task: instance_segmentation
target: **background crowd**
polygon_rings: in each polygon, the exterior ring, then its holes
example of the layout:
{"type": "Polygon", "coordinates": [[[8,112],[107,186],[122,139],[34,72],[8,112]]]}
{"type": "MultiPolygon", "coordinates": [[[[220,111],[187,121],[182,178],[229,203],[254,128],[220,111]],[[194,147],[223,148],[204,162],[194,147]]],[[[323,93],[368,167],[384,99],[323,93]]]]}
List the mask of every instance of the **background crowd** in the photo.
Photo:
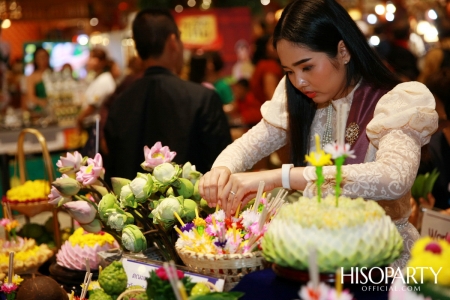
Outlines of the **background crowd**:
{"type": "MultiPolygon", "coordinates": [[[[26,115],[51,114],[51,77],[58,72],[61,77],[79,84],[81,92],[76,101],[79,108],[74,125],[86,135],[79,148],[84,154],[92,157],[96,150],[96,120],[100,122],[99,147],[107,167],[107,175],[133,178],[140,165],[135,160],[141,153],[144,145],[153,145],[157,139],[177,151],[179,162],[190,161],[202,172],[207,172],[220,152],[234,140],[258,123],[262,117],[260,109],[264,102],[271,99],[279,82],[285,75],[272,42],[272,27],[262,22],[257,25],[259,29],[250,41],[240,40],[234,45],[236,60],[231,66],[225,64],[222,51],[199,49],[185,51],[177,29],[153,16],[139,13],[134,22],[134,39],[139,39],[139,34],[146,35],[145,28],[157,37],[161,31],[166,39],[154,39],[153,44],[145,44],[128,60],[127,68],[122,70],[103,47],[92,47],[86,67],[87,76],[81,79],[72,77],[72,65],[66,65],[57,72],[50,67],[49,54],[44,48],[38,47],[33,54],[34,71],[26,77],[23,72],[23,59],[9,61],[8,41],[0,40],[0,63],[1,81],[0,110],[4,116],[9,109],[21,110],[26,115]],[[150,94],[158,94],[160,99],[153,99],[150,104],[144,100],[150,94]]],[[[389,69],[403,81],[418,81],[424,83],[434,95],[439,119],[439,127],[432,137],[430,143],[422,148],[422,156],[419,175],[437,169],[440,174],[428,199],[412,199],[413,219],[420,209],[417,203],[426,208],[436,208],[450,215],[450,93],[448,87],[450,83],[450,21],[443,16],[437,23],[439,41],[429,46],[420,54],[411,42],[411,28],[407,18],[399,18],[388,24],[376,28],[382,38],[380,43],[373,48],[389,69]]],[[[274,169],[289,161],[289,151],[283,148],[256,164],[252,170],[274,169]]]]}

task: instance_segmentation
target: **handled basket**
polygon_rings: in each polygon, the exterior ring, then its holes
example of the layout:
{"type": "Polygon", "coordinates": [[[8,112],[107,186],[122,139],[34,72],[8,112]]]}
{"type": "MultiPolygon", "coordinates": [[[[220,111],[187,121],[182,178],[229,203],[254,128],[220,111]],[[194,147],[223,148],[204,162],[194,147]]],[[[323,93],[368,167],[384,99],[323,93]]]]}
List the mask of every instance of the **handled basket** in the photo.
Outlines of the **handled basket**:
{"type": "Polygon", "coordinates": [[[176,246],[178,254],[186,266],[194,272],[206,275],[211,275],[223,278],[225,280],[224,291],[229,291],[240,281],[243,276],[249,273],[264,269],[263,262],[264,260],[261,251],[257,251],[243,254],[219,254],[215,255],[211,254],[204,254],[184,249],[176,246]]]}

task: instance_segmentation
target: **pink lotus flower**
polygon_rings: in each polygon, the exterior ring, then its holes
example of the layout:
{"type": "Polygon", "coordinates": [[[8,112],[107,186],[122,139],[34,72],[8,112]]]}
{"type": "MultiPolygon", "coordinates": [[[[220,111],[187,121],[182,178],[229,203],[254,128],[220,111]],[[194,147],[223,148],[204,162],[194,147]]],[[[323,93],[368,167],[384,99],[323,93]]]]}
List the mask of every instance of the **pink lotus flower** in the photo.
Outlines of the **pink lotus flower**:
{"type": "Polygon", "coordinates": [[[165,146],[163,148],[161,142],[157,142],[151,149],[144,145],[144,153],[145,161],[141,165],[142,168],[148,171],[151,171],[157,166],[164,163],[170,163],[176,155],[176,152],[170,151],[169,147],[165,146]]]}
{"type": "Polygon", "coordinates": [[[1,291],[5,293],[5,294],[9,294],[17,290],[18,287],[17,284],[13,283],[4,283],[1,287],[1,291]]]}
{"type": "Polygon", "coordinates": [[[72,201],[64,204],[63,206],[72,218],[73,218],[81,224],[88,224],[92,222],[95,218],[96,214],[96,210],[93,205],[86,201],[78,200],[80,201],[72,201]]]}
{"type": "Polygon", "coordinates": [[[55,206],[59,206],[71,201],[72,200],[71,197],[64,197],[62,194],[61,196],[60,192],[53,186],[52,185],[51,192],[48,196],[49,200],[48,203],[53,205],[55,206]]]}
{"type": "Polygon", "coordinates": [[[82,166],[80,167],[80,171],[76,174],[76,178],[77,180],[85,185],[90,185],[95,183],[99,177],[103,178],[105,172],[103,167],[102,158],[101,156],[98,152],[93,159],[89,158],[87,162],[87,166],[82,166]]]}
{"type": "Polygon", "coordinates": [[[57,167],[60,168],[60,171],[67,174],[70,174],[78,172],[80,170],[81,164],[83,158],[79,152],[75,151],[74,154],[67,152],[66,158],[61,156],[59,161],[56,164],[57,167]]]}
{"type": "Polygon", "coordinates": [[[0,221],[0,226],[4,227],[10,223],[10,219],[6,218],[2,218],[0,221]]]}

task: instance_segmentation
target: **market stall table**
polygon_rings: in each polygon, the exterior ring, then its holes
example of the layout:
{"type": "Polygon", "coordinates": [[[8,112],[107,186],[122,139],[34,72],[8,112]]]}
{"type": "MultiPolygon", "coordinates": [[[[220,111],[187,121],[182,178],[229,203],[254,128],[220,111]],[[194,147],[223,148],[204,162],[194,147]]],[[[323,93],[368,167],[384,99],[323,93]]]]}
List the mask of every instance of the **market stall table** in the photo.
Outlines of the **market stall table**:
{"type": "MultiPolygon", "coordinates": [[[[253,272],[243,277],[241,281],[234,287],[232,291],[238,291],[246,293],[240,300],[258,300],[265,299],[288,300],[299,299],[298,293],[302,285],[300,282],[293,281],[282,278],[276,275],[271,268],[253,272]]],[[[355,300],[388,300],[388,295],[389,285],[365,285],[352,285],[348,287],[344,284],[344,289],[349,288],[354,297],[355,300]],[[376,289],[379,291],[362,291],[362,289],[369,289],[369,287],[372,289],[376,289]]]]}

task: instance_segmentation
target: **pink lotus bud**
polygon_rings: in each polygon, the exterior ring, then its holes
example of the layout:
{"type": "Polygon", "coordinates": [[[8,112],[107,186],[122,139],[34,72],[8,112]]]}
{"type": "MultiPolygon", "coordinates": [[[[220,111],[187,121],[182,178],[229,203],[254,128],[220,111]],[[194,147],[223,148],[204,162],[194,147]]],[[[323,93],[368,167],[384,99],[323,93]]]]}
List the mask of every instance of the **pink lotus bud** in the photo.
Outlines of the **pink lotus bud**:
{"type": "Polygon", "coordinates": [[[64,204],[63,206],[72,217],[73,218],[81,224],[88,224],[92,222],[95,218],[96,214],[96,210],[93,205],[86,201],[83,201],[79,200],[81,201],[72,201],[64,204]]]}

